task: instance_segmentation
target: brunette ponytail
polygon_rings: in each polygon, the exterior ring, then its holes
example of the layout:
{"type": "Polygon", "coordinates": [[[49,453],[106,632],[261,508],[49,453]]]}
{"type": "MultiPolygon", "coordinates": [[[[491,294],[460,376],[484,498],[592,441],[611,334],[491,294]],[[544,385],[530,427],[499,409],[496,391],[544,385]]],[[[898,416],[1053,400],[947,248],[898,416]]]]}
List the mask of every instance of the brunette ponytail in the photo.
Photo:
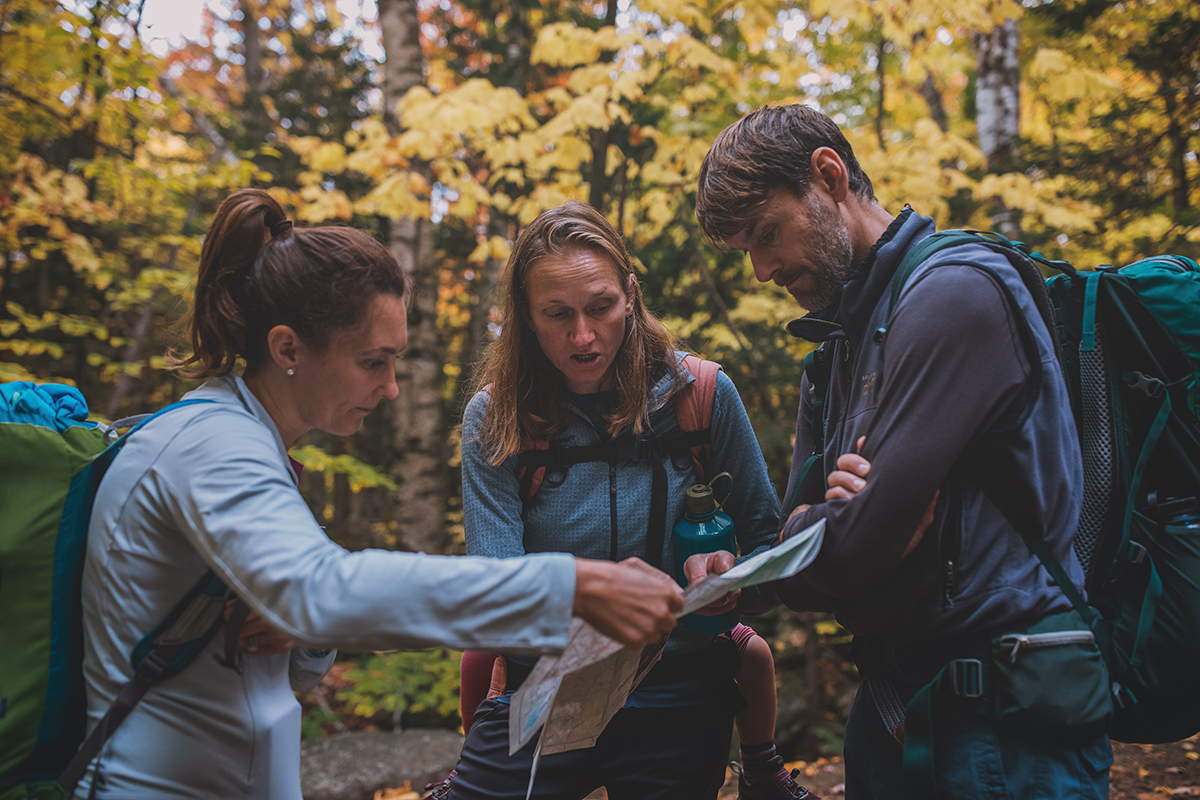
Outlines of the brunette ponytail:
{"type": "Polygon", "coordinates": [[[280,204],[263,189],[243,189],[226,198],[219,207],[203,243],[189,333],[192,355],[182,360],[168,356],[169,361],[189,378],[205,378],[229,374],[241,358],[252,368],[266,353],[266,333],[277,324],[290,326],[309,346],[319,349],[327,345],[331,332],[358,324],[369,301],[377,294],[389,294],[411,302],[410,279],[387,249],[364,231],[338,226],[295,230],[280,204]]]}

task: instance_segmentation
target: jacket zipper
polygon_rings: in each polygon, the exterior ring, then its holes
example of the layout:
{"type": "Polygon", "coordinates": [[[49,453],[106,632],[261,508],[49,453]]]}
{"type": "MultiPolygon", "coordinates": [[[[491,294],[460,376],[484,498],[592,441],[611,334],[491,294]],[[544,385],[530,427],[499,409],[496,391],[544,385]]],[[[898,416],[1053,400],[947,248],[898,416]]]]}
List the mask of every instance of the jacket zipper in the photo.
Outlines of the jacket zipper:
{"type": "Polygon", "coordinates": [[[1087,644],[1095,642],[1094,634],[1089,630],[1079,630],[1075,631],[1051,632],[1032,634],[1010,634],[1002,637],[997,641],[1001,647],[1006,649],[1010,648],[1009,657],[1010,663],[1015,664],[1019,651],[1023,649],[1031,649],[1072,644],[1087,644]]]}
{"type": "Polygon", "coordinates": [[[955,484],[950,487],[952,494],[947,504],[946,514],[942,524],[938,550],[941,562],[944,605],[953,606],[953,598],[957,590],[957,570],[961,552],[962,523],[961,494],[958,486],[955,484]]]}
{"type": "Polygon", "coordinates": [[[618,561],[618,537],[617,514],[617,499],[616,466],[614,462],[609,462],[610,502],[610,560],[614,561],[618,561]]]}

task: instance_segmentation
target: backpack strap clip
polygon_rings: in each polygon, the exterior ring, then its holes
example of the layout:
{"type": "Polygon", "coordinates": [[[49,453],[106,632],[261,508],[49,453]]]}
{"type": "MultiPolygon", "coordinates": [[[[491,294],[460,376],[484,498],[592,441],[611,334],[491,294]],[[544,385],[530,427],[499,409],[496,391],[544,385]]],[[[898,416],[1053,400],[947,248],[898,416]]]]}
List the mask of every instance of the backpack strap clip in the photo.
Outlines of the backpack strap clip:
{"type": "Polygon", "coordinates": [[[135,671],[134,680],[144,686],[150,686],[161,681],[169,666],[170,659],[163,654],[161,646],[151,650],[140,662],[135,671]]]}
{"type": "Polygon", "coordinates": [[[949,670],[951,681],[951,687],[954,694],[966,698],[981,698],[984,693],[984,669],[983,664],[980,660],[971,658],[961,658],[949,662],[949,670]]]}
{"type": "Polygon", "coordinates": [[[1165,390],[1165,383],[1161,380],[1147,375],[1139,371],[1134,371],[1122,374],[1122,379],[1133,389],[1139,391],[1152,398],[1156,398],[1162,395],[1165,390]]]}
{"type": "Polygon", "coordinates": [[[1148,556],[1148,551],[1143,545],[1135,541],[1130,540],[1127,544],[1125,559],[1129,565],[1137,565],[1145,562],[1148,556]]]}

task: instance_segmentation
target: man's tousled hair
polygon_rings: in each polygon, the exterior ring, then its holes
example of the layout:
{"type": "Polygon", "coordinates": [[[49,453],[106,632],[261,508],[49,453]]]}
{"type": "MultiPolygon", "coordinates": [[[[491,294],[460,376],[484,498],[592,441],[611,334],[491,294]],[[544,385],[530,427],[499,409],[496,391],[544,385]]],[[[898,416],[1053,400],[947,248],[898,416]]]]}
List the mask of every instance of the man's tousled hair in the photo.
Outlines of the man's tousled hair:
{"type": "Polygon", "coordinates": [[[773,188],[784,187],[802,198],[809,189],[812,155],[818,148],[829,147],[837,153],[847,167],[850,191],[862,200],[875,201],[872,182],[859,164],[848,141],[836,123],[823,114],[801,104],[758,108],[720,133],[705,158],[700,171],[696,204],[696,216],[704,235],[718,245],[749,228],[773,188]]]}

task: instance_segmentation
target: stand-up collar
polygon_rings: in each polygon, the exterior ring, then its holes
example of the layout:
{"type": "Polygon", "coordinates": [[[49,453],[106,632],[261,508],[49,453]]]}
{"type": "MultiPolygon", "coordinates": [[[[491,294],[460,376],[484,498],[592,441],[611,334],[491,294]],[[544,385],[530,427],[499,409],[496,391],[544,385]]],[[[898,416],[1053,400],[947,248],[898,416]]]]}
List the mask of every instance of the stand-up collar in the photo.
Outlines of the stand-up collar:
{"type": "Polygon", "coordinates": [[[887,290],[896,268],[909,248],[914,244],[934,232],[935,224],[931,218],[919,215],[907,204],[871,248],[866,256],[856,268],[843,288],[839,298],[827,308],[788,323],[787,328],[792,335],[811,341],[819,342],[844,333],[857,340],[883,293],[887,290]]]}

